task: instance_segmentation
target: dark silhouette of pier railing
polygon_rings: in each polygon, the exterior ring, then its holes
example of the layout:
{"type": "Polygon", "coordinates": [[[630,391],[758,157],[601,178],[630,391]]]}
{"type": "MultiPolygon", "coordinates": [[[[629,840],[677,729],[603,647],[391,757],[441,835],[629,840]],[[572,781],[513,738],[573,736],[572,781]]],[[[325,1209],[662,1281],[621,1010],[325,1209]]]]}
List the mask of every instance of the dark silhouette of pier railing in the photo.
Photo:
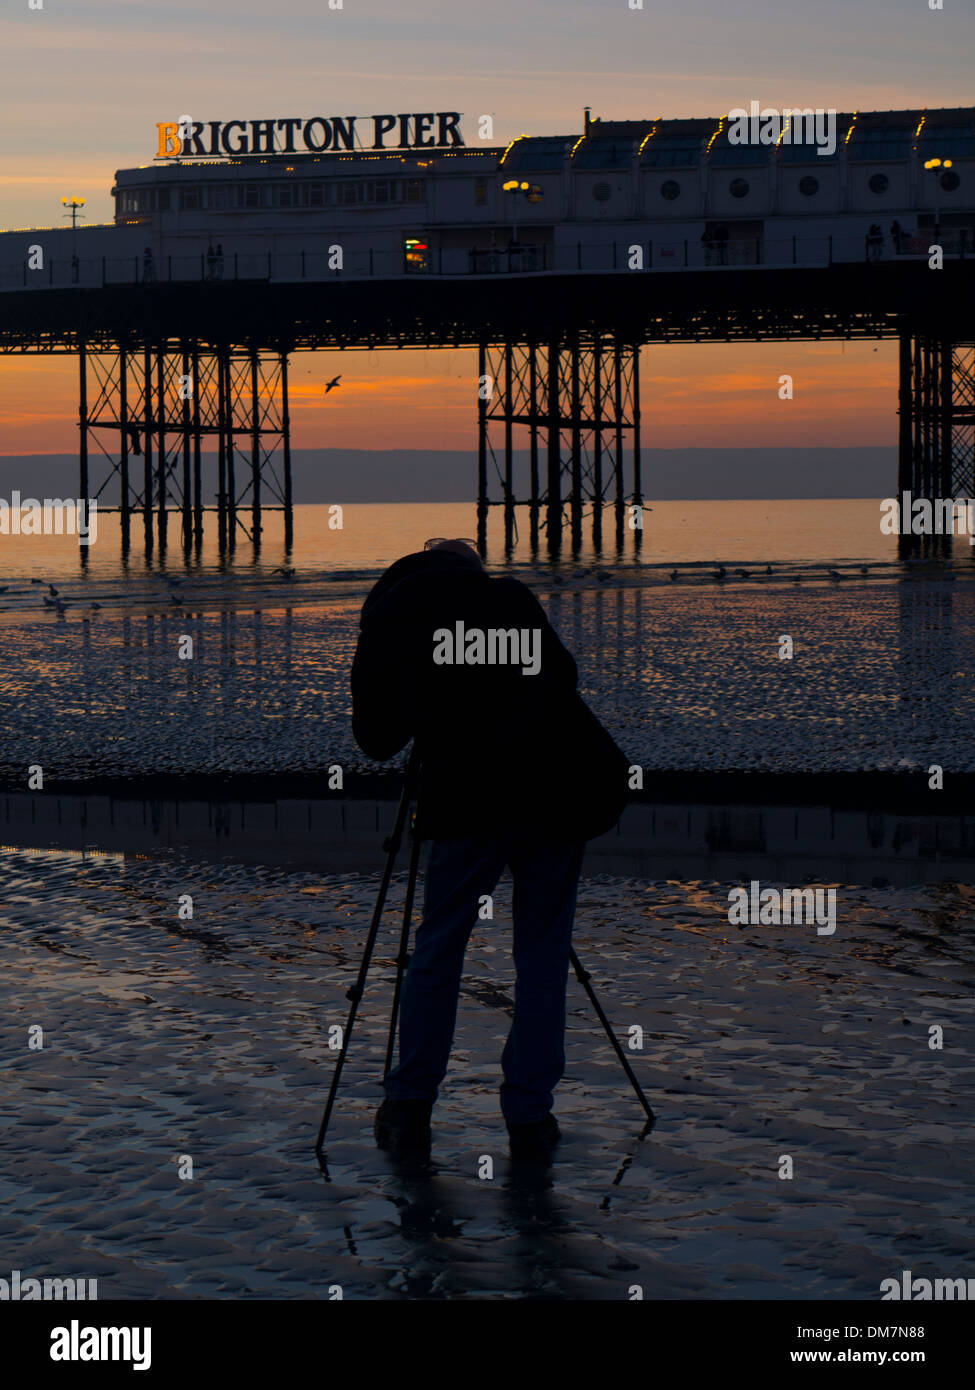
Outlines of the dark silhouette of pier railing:
{"type": "MultiPolygon", "coordinates": [[[[874,256],[862,236],[752,237],[708,244],[697,240],[619,240],[558,245],[516,243],[493,249],[430,247],[424,260],[407,260],[404,252],[366,248],[343,250],[340,267],[331,251],[319,249],[257,252],[230,251],[218,266],[204,253],[168,253],[147,263],[142,256],[49,257],[39,269],[30,269],[26,259],[3,263],[0,241],[0,290],[60,288],[183,282],[279,282],[324,281],[533,274],[557,275],[777,268],[816,268],[865,262],[927,260],[933,235],[911,238],[899,251],[889,242],[874,256]]],[[[946,259],[962,259],[975,257],[975,234],[962,230],[937,238],[946,259]]]]}

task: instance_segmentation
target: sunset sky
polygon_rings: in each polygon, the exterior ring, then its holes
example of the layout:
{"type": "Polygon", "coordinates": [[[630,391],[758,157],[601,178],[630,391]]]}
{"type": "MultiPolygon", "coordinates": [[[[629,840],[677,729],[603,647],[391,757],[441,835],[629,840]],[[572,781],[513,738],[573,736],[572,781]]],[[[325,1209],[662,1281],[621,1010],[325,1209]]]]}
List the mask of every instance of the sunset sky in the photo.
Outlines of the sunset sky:
{"type": "MultiPolygon", "coordinates": [[[[39,11],[18,0],[2,21],[0,108],[7,134],[0,163],[0,227],[59,226],[62,195],[82,194],[90,222],[110,220],[113,171],[151,161],[157,123],[190,111],[196,119],[460,109],[470,137],[478,114],[493,114],[495,144],[519,134],[579,131],[584,104],[605,118],[709,116],[747,104],[873,109],[963,105],[972,102],[971,55],[975,48],[975,14],[970,0],[944,0],[944,10],[931,11],[928,0],[736,0],[644,0],[642,11],[629,8],[630,0],[413,0],[345,0],[337,10],[326,0],[281,0],[273,6],[248,0],[209,0],[200,5],[154,0],[45,0],[39,11]]],[[[647,447],[886,444],[896,440],[896,362],[893,344],[674,346],[644,350],[644,441],[647,447]],[[796,400],[777,400],[778,377],[786,371],[796,378],[796,400]]],[[[333,370],[333,357],[296,357],[292,371],[295,446],[466,447],[474,444],[474,360],[466,352],[355,353],[344,360],[343,388],[324,401],[320,385],[333,370]]],[[[0,360],[0,454],[72,451],[77,445],[76,362],[0,360]]]]}

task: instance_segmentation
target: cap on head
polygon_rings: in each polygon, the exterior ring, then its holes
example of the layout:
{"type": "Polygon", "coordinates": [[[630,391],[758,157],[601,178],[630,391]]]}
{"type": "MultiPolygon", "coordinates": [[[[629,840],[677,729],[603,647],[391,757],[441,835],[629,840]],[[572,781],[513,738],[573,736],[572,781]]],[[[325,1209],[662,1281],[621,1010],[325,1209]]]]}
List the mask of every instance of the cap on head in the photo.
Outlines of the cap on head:
{"type": "Polygon", "coordinates": [[[476,550],[462,539],[446,539],[429,548],[433,552],[449,552],[460,556],[481,566],[481,560],[476,550]]]}

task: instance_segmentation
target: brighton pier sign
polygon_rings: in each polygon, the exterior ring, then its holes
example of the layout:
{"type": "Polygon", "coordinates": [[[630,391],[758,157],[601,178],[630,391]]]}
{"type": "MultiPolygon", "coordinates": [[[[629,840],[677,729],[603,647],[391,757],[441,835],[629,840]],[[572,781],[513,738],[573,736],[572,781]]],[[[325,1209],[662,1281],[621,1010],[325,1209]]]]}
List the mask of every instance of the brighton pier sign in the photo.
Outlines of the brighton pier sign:
{"type": "Polygon", "coordinates": [[[198,122],[185,115],[174,122],[157,123],[159,138],[156,158],[173,158],[314,153],[362,149],[419,149],[461,146],[465,144],[460,128],[461,112],[424,113],[380,114],[362,118],[352,116],[198,122]]]}

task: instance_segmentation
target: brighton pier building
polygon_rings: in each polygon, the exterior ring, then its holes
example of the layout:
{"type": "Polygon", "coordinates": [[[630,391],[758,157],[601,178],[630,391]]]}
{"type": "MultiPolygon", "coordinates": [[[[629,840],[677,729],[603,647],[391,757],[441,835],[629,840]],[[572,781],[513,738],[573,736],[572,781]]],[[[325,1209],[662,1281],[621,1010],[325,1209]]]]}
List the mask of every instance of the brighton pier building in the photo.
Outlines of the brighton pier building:
{"type": "Polygon", "coordinates": [[[349,120],[212,123],[195,142],[179,139],[176,124],[160,126],[161,157],[154,166],[118,171],[115,184],[116,226],[150,245],[161,272],[189,273],[212,244],[222,246],[222,265],[208,268],[228,276],[265,272],[269,252],[273,272],[314,278],[339,268],[327,260],[332,243],[342,246],[341,269],[352,274],[442,273],[623,268],[636,245],[645,268],[814,264],[926,253],[936,230],[947,252],[975,248],[975,110],[965,109],[832,113],[831,138],[825,139],[826,123],[786,116],[778,124],[716,118],[608,122],[586,116],[581,134],[519,137],[503,148],[463,143],[458,113],[366,118],[364,146],[348,148],[361,134],[349,120]],[[167,142],[203,152],[186,156],[166,153],[167,142]]]}
{"type": "Polygon", "coordinates": [[[115,174],[113,223],[0,232],[0,352],[67,352],[79,355],[80,497],[118,498],[125,545],[130,521],[141,512],[149,544],[155,513],[162,542],[170,510],[182,512],[184,543],[199,541],[212,494],[221,532],[232,542],[246,511],[254,543],[260,539],[262,507],[281,505],[290,538],[292,506],[287,369],[292,352],[362,347],[465,346],[478,350],[478,379],[496,383],[492,400],[478,399],[478,537],[491,505],[503,506],[506,541],[514,533],[515,506],[529,505],[534,538],[542,509],[551,541],[569,505],[575,544],[588,508],[595,534],[610,500],[620,535],[624,505],[642,502],[639,350],[649,342],[840,337],[899,339],[899,485],[918,496],[975,495],[975,331],[970,327],[971,263],[975,255],[975,108],[771,113],[752,109],[699,119],[604,120],[584,114],[581,131],[491,143],[485,119],[447,112],[200,122],[185,115],[159,123],[153,161],[115,174]],[[514,456],[525,446],[529,483],[519,483],[514,456]],[[267,460],[276,449],[283,459],[279,485],[267,460]],[[215,493],[205,478],[212,454],[218,459],[215,493]],[[493,458],[501,497],[488,496],[493,458]],[[91,484],[89,453],[106,475],[91,484]]]}

